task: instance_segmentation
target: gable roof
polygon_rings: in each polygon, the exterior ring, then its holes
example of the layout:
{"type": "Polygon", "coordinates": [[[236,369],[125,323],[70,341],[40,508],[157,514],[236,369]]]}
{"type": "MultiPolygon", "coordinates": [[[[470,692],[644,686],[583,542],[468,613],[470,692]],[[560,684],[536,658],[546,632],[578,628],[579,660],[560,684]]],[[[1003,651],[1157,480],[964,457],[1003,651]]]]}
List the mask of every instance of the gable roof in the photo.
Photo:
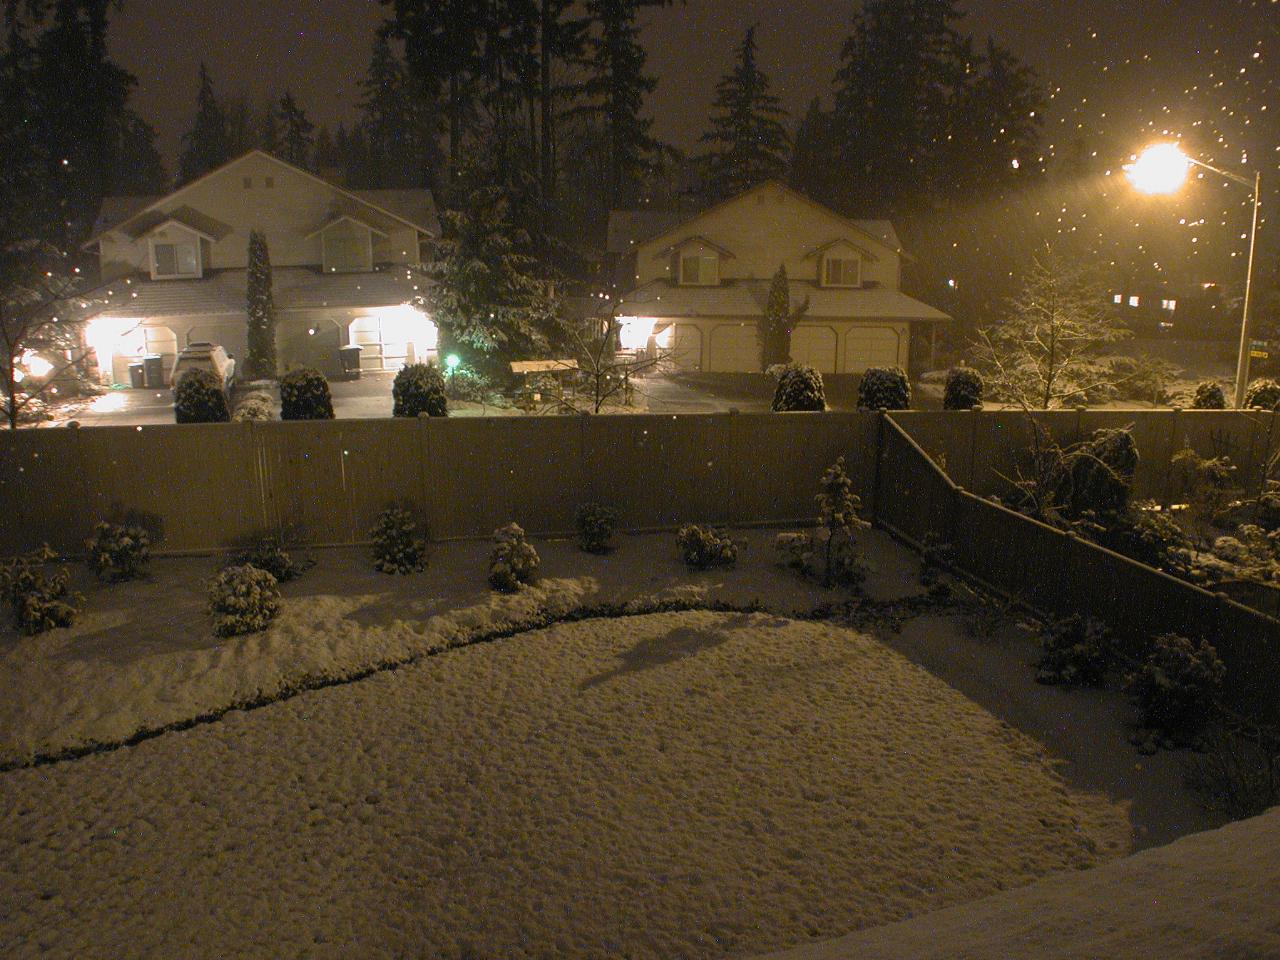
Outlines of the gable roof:
{"type": "Polygon", "coordinates": [[[374,222],[377,218],[359,213],[337,211],[328,216],[316,227],[305,235],[306,240],[344,221],[355,223],[368,229],[386,238],[387,231],[374,222]]]}
{"type": "MultiPolygon", "coordinates": [[[[764,312],[773,280],[737,280],[706,287],[676,285],[665,279],[654,279],[622,296],[620,313],[665,319],[692,318],[717,318],[736,319],[759,316],[764,312]]],[[[951,319],[949,315],[900,291],[881,287],[847,288],[826,288],[808,281],[791,280],[788,284],[792,304],[798,304],[807,298],[810,306],[805,314],[805,320],[907,320],[945,322],[951,319]]]]}
{"type": "Polygon", "coordinates": [[[811,249],[804,254],[802,259],[808,259],[819,256],[832,248],[842,245],[853,249],[870,261],[875,262],[879,260],[871,251],[843,237],[835,237],[811,249]]]}
{"type": "Polygon", "coordinates": [[[655,254],[656,257],[663,257],[683,247],[691,245],[698,245],[707,247],[728,258],[735,258],[735,254],[727,248],[714,242],[702,235],[691,235],[677,241],[655,254]]]}
{"type": "Polygon", "coordinates": [[[667,210],[615,210],[610,212],[606,244],[607,253],[626,254],[641,244],[659,240],[702,217],[768,187],[776,187],[868,238],[887,247],[908,261],[914,261],[914,257],[904,249],[890,220],[847,218],[778,180],[767,180],[741,193],[711,205],[693,213],[667,210]]]}
{"type": "MultiPolygon", "coordinates": [[[[429,191],[352,191],[275,156],[259,148],[254,148],[193,180],[167,195],[153,198],[126,198],[137,202],[149,201],[110,225],[101,229],[95,223],[95,232],[81,247],[86,249],[98,243],[106,232],[115,229],[127,229],[134,218],[154,210],[207,180],[220,175],[251,157],[260,156],[301,176],[320,184],[359,205],[433,237],[439,237],[439,224],[434,215],[434,204],[429,191]],[[401,212],[386,209],[378,200],[389,201],[398,207],[401,212]],[[411,202],[406,194],[427,194],[411,202]],[[405,213],[411,213],[425,222],[410,219],[405,213]],[[360,196],[361,193],[378,196],[360,196]]],[[[103,205],[103,212],[109,208],[114,215],[131,207],[123,198],[106,198],[103,205]]],[[[98,220],[101,224],[106,219],[101,211],[98,220]]]]}
{"type": "Polygon", "coordinates": [[[223,239],[232,232],[231,226],[206,215],[187,205],[183,205],[171,211],[148,210],[131,218],[121,229],[135,240],[140,239],[170,223],[175,223],[213,242],[223,239]]]}

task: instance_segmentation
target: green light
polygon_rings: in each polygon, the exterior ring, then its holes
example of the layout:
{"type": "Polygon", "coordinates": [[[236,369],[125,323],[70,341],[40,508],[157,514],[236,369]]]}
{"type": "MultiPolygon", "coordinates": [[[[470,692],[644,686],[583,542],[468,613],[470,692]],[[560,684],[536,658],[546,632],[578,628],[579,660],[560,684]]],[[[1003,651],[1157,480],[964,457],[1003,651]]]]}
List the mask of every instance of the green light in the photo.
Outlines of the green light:
{"type": "Polygon", "coordinates": [[[450,354],[445,358],[446,367],[451,371],[458,367],[460,363],[460,357],[456,354],[450,354]]]}

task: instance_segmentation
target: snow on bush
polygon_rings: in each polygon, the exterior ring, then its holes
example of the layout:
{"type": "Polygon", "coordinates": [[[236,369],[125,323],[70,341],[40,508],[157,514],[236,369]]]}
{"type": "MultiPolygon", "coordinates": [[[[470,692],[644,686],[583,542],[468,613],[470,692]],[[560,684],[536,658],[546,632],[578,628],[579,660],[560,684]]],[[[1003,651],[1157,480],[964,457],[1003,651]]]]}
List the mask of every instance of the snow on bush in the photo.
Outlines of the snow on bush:
{"type": "Polygon", "coordinates": [[[275,537],[265,537],[250,549],[240,552],[233,565],[250,565],[270,573],[281,583],[296,579],[309,564],[297,564],[283,547],[281,541],[275,537]]]}
{"type": "Polygon", "coordinates": [[[859,409],[878,410],[893,410],[908,409],[910,405],[910,385],[905,371],[894,365],[893,367],[870,367],[865,371],[859,384],[857,405],[859,409]]]}
{"type": "Polygon", "coordinates": [[[984,383],[982,376],[976,369],[969,367],[954,367],[947,372],[944,389],[943,406],[944,410],[968,410],[983,403],[984,383]]]}
{"type": "Polygon", "coordinates": [[[610,507],[594,503],[588,503],[579,507],[575,515],[580,547],[584,551],[597,554],[607,553],[611,548],[611,540],[619,520],[618,512],[610,507]]]}
{"type": "Polygon", "coordinates": [[[820,529],[814,533],[781,533],[773,541],[783,564],[811,577],[820,578],[825,585],[855,587],[864,582],[868,569],[855,540],[857,532],[871,526],[856,515],[862,503],[852,489],[852,484],[841,457],[825,471],[820,481],[820,492],[815,498],[820,511],[820,529]]]}
{"type": "Polygon", "coordinates": [[[44,567],[57,556],[47,544],[30,553],[0,561],[0,599],[9,605],[15,626],[25,635],[35,635],[57,627],[71,626],[79,612],[76,605],[84,599],[78,595],[69,593],[70,571],[64,567],[49,574],[44,567]]]}
{"type": "Polygon", "coordinates": [[[1195,736],[1214,712],[1215,700],[1225,679],[1226,671],[1213,646],[1203,639],[1197,645],[1187,638],[1174,634],[1164,634],[1154,638],[1152,647],[1140,668],[1128,676],[1126,688],[1141,710],[1141,724],[1177,742],[1186,742],[1195,736]]]}
{"type": "Polygon", "coordinates": [[[1191,403],[1192,409],[1211,410],[1221,410],[1227,407],[1226,397],[1222,385],[1215,381],[1203,381],[1196,386],[1191,403]]]}
{"type": "Polygon", "coordinates": [[[820,372],[814,367],[798,363],[788,363],[771,366],[767,372],[776,377],[778,381],[772,403],[772,410],[776,412],[797,411],[825,411],[825,398],[823,381],[820,372]]]}
{"type": "Polygon", "coordinates": [[[1069,686],[1101,686],[1114,657],[1114,649],[1110,632],[1104,623],[1094,618],[1074,614],[1066,618],[1049,623],[1042,637],[1042,653],[1037,665],[1036,680],[1041,683],[1069,686]]]}
{"type": "Polygon", "coordinates": [[[1126,428],[1096,430],[1091,439],[1065,452],[1049,473],[1047,482],[1052,503],[1073,520],[1088,511],[1100,515],[1123,511],[1127,506],[1131,486],[1139,458],[1135,442],[1126,428]]]}
{"type": "Polygon", "coordinates": [[[86,541],[89,565],[98,579],[116,582],[137,578],[141,576],[149,558],[150,537],[146,530],[137,526],[126,526],[103,521],[95,526],[93,535],[86,541]]]}
{"type": "Polygon", "coordinates": [[[539,566],[540,559],[534,547],[526,541],[524,530],[514,522],[495,530],[493,536],[495,546],[490,557],[488,580],[494,588],[504,592],[516,592],[523,585],[531,584],[539,566]]]}
{"type": "Polygon", "coordinates": [[[416,417],[424,414],[433,417],[444,417],[448,415],[448,404],[444,375],[434,363],[425,364],[417,363],[403,366],[393,381],[393,417],[416,417]]]}
{"type": "Polygon", "coordinates": [[[232,422],[259,421],[274,420],[274,407],[271,396],[263,391],[254,391],[246,395],[238,402],[232,415],[232,422]]]}
{"type": "Polygon", "coordinates": [[[177,423],[196,423],[229,422],[230,415],[222,383],[214,373],[206,369],[194,368],[182,373],[175,387],[174,396],[175,419],[177,423]]]}
{"type": "Polygon", "coordinates": [[[328,381],[320,371],[310,368],[300,368],[286,373],[280,380],[281,420],[325,420],[334,418],[331,393],[328,381]]]}
{"type": "Polygon", "coordinates": [[[724,533],[714,528],[688,524],[681,527],[677,534],[677,543],[684,561],[690,569],[701,570],[719,566],[731,566],[737,561],[738,545],[724,533]]]}
{"type": "Polygon", "coordinates": [[[266,571],[248,564],[226,567],[211,580],[209,588],[209,611],[213,618],[213,631],[217,636],[227,637],[264,630],[280,612],[280,595],[276,578],[266,571]]]}
{"type": "Polygon", "coordinates": [[[390,508],[379,515],[371,534],[374,546],[374,567],[382,572],[392,574],[406,574],[422,571],[427,564],[425,539],[418,537],[418,524],[407,510],[399,508],[390,508]]]}
{"type": "Polygon", "coordinates": [[[1273,379],[1267,378],[1261,378],[1250,383],[1245,394],[1244,405],[1245,409],[1255,409],[1274,410],[1280,403],[1280,383],[1273,379]]]}

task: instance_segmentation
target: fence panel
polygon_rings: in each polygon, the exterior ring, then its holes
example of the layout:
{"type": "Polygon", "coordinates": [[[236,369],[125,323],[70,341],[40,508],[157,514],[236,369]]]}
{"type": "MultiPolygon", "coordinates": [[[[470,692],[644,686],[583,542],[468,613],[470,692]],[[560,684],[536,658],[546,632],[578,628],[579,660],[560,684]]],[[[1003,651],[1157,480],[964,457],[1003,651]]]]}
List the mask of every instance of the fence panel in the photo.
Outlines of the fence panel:
{"type": "Polygon", "coordinates": [[[83,458],[77,430],[22,430],[5,432],[0,447],[0,541],[6,553],[24,551],[45,543],[62,552],[82,550],[93,523],[86,508],[91,496],[92,473],[83,458]]]}

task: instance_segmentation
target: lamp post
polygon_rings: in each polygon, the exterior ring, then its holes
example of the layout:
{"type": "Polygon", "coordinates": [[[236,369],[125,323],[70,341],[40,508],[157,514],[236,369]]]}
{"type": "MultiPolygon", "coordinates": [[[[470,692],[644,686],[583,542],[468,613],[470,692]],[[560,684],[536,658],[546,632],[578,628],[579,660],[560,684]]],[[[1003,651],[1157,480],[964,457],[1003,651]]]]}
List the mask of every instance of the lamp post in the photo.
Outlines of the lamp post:
{"type": "Polygon", "coordinates": [[[1150,146],[1132,163],[1124,168],[1131,183],[1140,191],[1153,194],[1169,194],[1179,189],[1185,181],[1192,165],[1198,166],[1252,189],[1253,200],[1252,218],[1235,387],[1234,408],[1242,408],[1247,387],[1250,362],[1250,329],[1254,265],[1261,193],[1260,170],[1251,179],[1238,173],[1216,167],[1185,154],[1177,144],[1163,143],[1150,146]]]}

